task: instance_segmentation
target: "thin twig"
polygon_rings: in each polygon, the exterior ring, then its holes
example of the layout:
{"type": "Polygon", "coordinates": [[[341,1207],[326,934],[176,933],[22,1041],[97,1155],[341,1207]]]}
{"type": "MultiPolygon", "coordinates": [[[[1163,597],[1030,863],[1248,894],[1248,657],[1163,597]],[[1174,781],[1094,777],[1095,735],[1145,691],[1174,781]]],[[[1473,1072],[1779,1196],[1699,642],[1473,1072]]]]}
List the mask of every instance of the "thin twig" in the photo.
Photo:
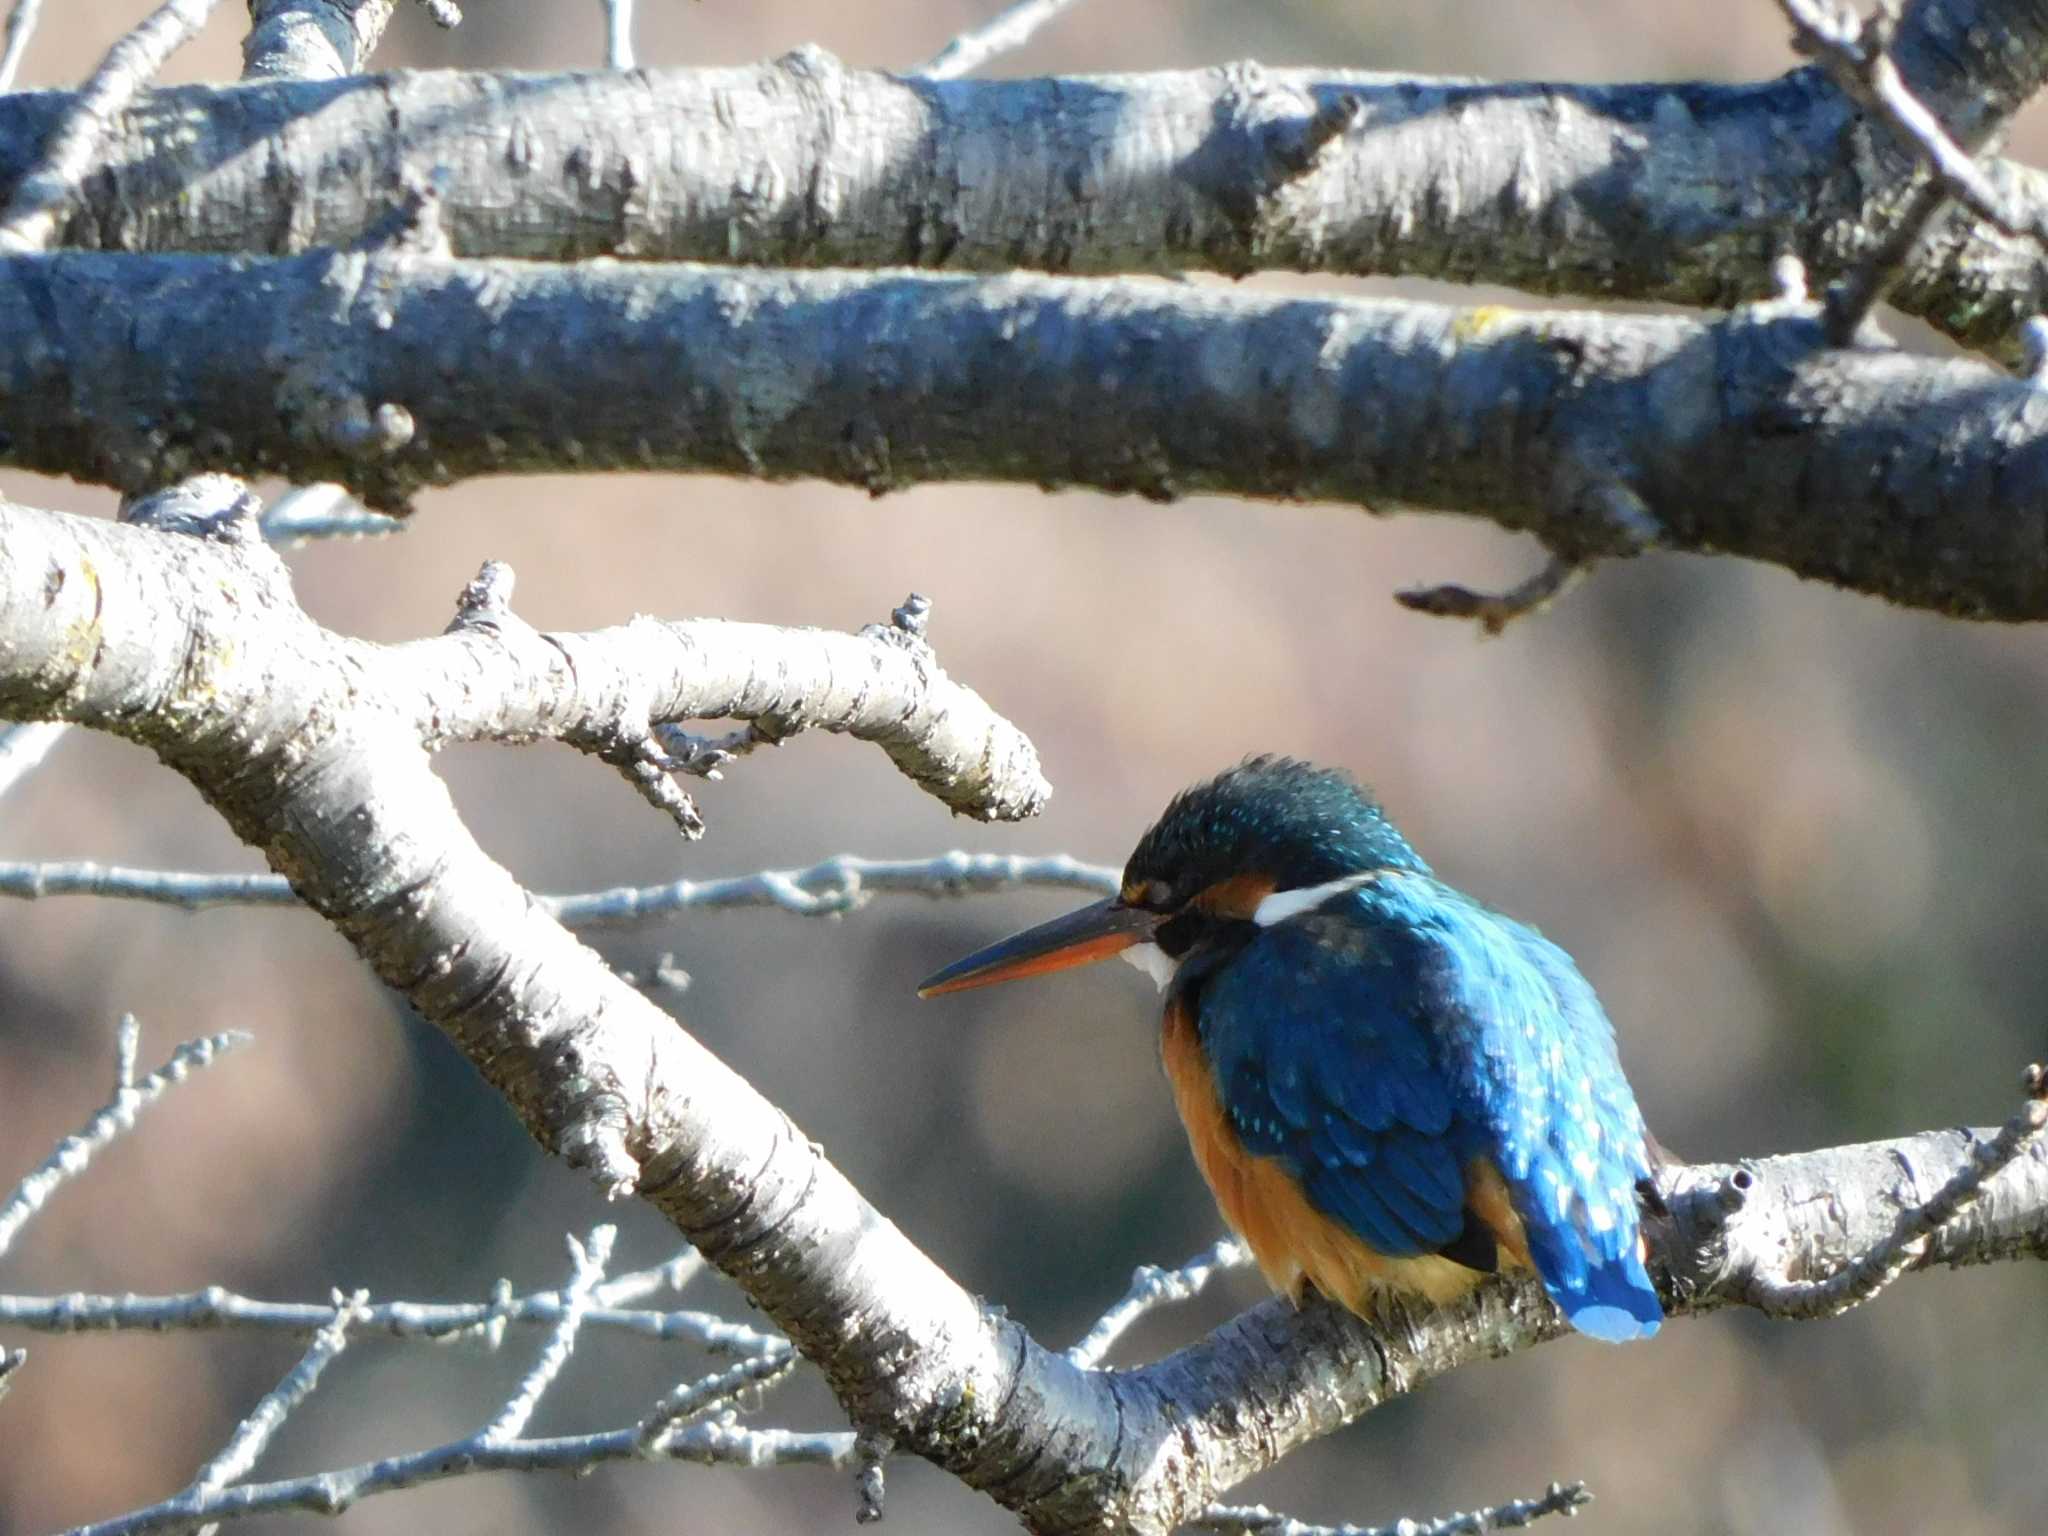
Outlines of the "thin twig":
{"type": "Polygon", "coordinates": [[[882,1433],[864,1432],[858,1435],[856,1443],[856,1525],[875,1524],[884,1518],[886,1503],[886,1463],[894,1448],[894,1440],[882,1433]]]}
{"type": "MultiPolygon", "coordinates": [[[[227,1328],[306,1335],[331,1322],[334,1309],[321,1303],[263,1301],[216,1288],[174,1295],[148,1296],[70,1293],[59,1297],[0,1294],[0,1325],[47,1333],[208,1331],[227,1328]]],[[[495,1345],[509,1327],[557,1326],[563,1314],[564,1294],[553,1291],[489,1302],[455,1303],[388,1302],[367,1307],[356,1331],[374,1331],[394,1337],[454,1343],[476,1340],[495,1345]]],[[[781,1343],[779,1336],[699,1310],[658,1310],[594,1303],[584,1311],[583,1327],[608,1329],[660,1342],[688,1343],[724,1355],[750,1354],[781,1343]]]]}
{"type": "Polygon", "coordinates": [[[6,1350],[0,1350],[0,1400],[5,1398],[13,1383],[14,1374],[25,1364],[27,1355],[25,1350],[18,1347],[6,1350]]]}
{"type": "MultiPolygon", "coordinates": [[[[222,1450],[203,1467],[184,1492],[195,1496],[215,1492],[241,1479],[250,1471],[290,1414],[314,1391],[326,1367],[347,1347],[349,1328],[358,1318],[368,1293],[359,1291],[346,1298],[336,1293],[333,1321],[318,1333],[299,1361],[239,1424],[222,1450]]],[[[215,1526],[202,1526],[200,1536],[212,1536],[215,1526]]]]}
{"type": "Polygon", "coordinates": [[[2025,1074],[2026,1101],[1991,1140],[1974,1143],[1971,1162],[1962,1167],[1929,1200],[1903,1211],[1889,1236],[1832,1275],[1818,1281],[1780,1281],[1761,1275],[1752,1276],[1751,1301],[1772,1316],[1799,1321],[1836,1316],[1876,1297],[1913,1266],[1933,1234],[1974,1205],[1991,1179],[2021,1156],[2048,1126],[2048,1070],[2036,1063],[2025,1074]]]}
{"type": "MultiPolygon", "coordinates": [[[[166,1296],[69,1294],[59,1297],[0,1295],[0,1325],[51,1333],[241,1329],[309,1335],[330,1324],[336,1313],[330,1304],[261,1301],[211,1286],[205,1290],[166,1296]]],[[[782,1336],[701,1311],[634,1308],[631,1304],[661,1289],[676,1289],[701,1270],[702,1262],[693,1252],[669,1263],[606,1281],[593,1292],[583,1318],[584,1328],[602,1327],[661,1342],[684,1342],[720,1355],[753,1355],[788,1347],[782,1336]]],[[[557,1326],[568,1303],[565,1290],[519,1295],[505,1285],[491,1302],[423,1303],[403,1300],[365,1306],[353,1329],[446,1344],[480,1340],[493,1349],[501,1345],[508,1327],[557,1326]]]]}
{"type": "Polygon", "coordinates": [[[1040,29],[1074,4],[1076,0],[1019,0],[983,26],[958,36],[929,61],[912,72],[912,76],[935,80],[955,79],[978,69],[997,56],[1023,46],[1040,29]]]}
{"type": "Polygon", "coordinates": [[[2017,218],[1970,152],[1955,142],[1934,114],[1908,90],[1889,52],[1897,18],[1882,6],[1866,20],[1825,0],[1778,0],[1795,30],[1794,45],[1803,54],[1816,59],[1841,88],[1888,127],[1900,144],[1938,177],[1948,193],[2005,234],[2022,237],[2036,233],[2030,222],[2017,218]]]}
{"type": "Polygon", "coordinates": [[[751,1430],[718,1420],[682,1428],[652,1453],[640,1444],[637,1425],[589,1435],[491,1442],[478,1435],[420,1451],[292,1479],[263,1484],[244,1484],[203,1495],[187,1493],[94,1525],[77,1528],[68,1536],[140,1536],[146,1532],[189,1529],[199,1524],[295,1509],[334,1516],[365,1496],[415,1487],[452,1477],[492,1471],[584,1471],[607,1462],[649,1457],[702,1464],[753,1468],[788,1465],[851,1466],[856,1450],[852,1432],[801,1432],[775,1429],[751,1430]]]}
{"type": "Polygon", "coordinates": [[[520,1385],[480,1435],[486,1443],[498,1444],[517,1439],[573,1352],[593,1292],[601,1281],[616,1239],[616,1227],[608,1224],[594,1228],[587,1242],[579,1242],[572,1235],[566,1239],[574,1270],[559,1320],[548,1341],[520,1385]]]}
{"type": "Polygon", "coordinates": [[[227,1031],[180,1045],[164,1065],[137,1084],[119,1083],[112,1098],[79,1131],[62,1140],[46,1162],[23,1179],[4,1204],[0,1204],[0,1254],[4,1254],[27,1221],[37,1214],[57,1188],[87,1167],[95,1153],[133,1128],[139,1113],[162,1097],[170,1088],[234,1048],[248,1042],[251,1036],[239,1031],[227,1031]]]}
{"type": "Polygon", "coordinates": [[[1410,610],[1434,616],[1476,620],[1487,635],[1497,636],[1514,620],[1539,611],[1577,582],[1587,569],[1583,563],[1552,556],[1535,574],[1502,593],[1486,593],[1449,582],[1431,587],[1396,591],[1395,599],[1410,610]]]}
{"type": "Polygon", "coordinates": [[[346,488],[329,482],[290,488],[262,513],[258,523],[265,538],[274,545],[289,547],[315,539],[375,537],[404,531],[404,521],[360,508],[346,488]]]}
{"type": "Polygon", "coordinates": [[[0,796],[4,796],[24,777],[38,767],[70,727],[62,723],[31,721],[0,726],[0,796]]]}
{"type": "Polygon", "coordinates": [[[1165,1304],[1189,1300],[1198,1295],[1217,1274],[1248,1266],[1251,1258],[1248,1248],[1232,1237],[1218,1241],[1173,1270],[1147,1264],[1136,1269],[1127,1293],[1095,1323],[1086,1335],[1066,1352],[1068,1360],[1081,1367],[1097,1367],[1120,1337],[1145,1314],[1165,1304]]]}
{"type": "MultiPolygon", "coordinates": [[[[802,869],[764,871],[749,875],[534,898],[540,905],[570,927],[639,924],[684,911],[768,907],[803,916],[830,916],[859,910],[876,894],[911,894],[937,899],[1022,887],[1045,887],[1113,894],[1119,884],[1118,871],[1062,855],[1030,857],[954,851],[922,860],[877,860],[842,854],[802,869]]],[[[207,875],[177,871],[140,870],[85,861],[45,862],[0,862],[0,895],[28,899],[63,896],[97,896],[144,901],[191,910],[228,906],[290,906],[298,900],[283,877],[266,874],[207,875]]]]}
{"type": "Polygon", "coordinates": [[[765,1389],[789,1375],[802,1360],[793,1347],[787,1345],[752,1357],[727,1370],[680,1385],[660,1401],[638,1424],[641,1445],[656,1455],[681,1427],[751,1390],[765,1389]]]}
{"type": "Polygon", "coordinates": [[[1561,1514],[1570,1517],[1593,1500],[1584,1482],[1566,1484],[1553,1483],[1544,1495],[1528,1500],[1519,1499],[1467,1513],[1462,1512],[1424,1521],[1404,1519],[1387,1526],[1313,1525],[1259,1506],[1214,1506],[1188,1524],[1190,1529],[1250,1536],[1478,1536],[1493,1531],[1525,1527],[1544,1517],[1561,1514]]]}
{"type": "Polygon", "coordinates": [[[165,0],[164,4],[114,44],[51,135],[36,166],[22,178],[0,218],[0,251],[31,252],[45,248],[95,159],[99,143],[130,99],[154,76],[167,57],[202,27],[218,0],[165,0]]]}
{"type": "Polygon", "coordinates": [[[725,766],[763,746],[779,745],[779,739],[752,722],[717,738],[700,737],[675,724],[663,722],[654,724],[654,737],[668,759],[663,765],[666,771],[719,780],[725,766]]]}
{"type": "Polygon", "coordinates": [[[1899,18],[1887,2],[1866,19],[1830,0],[1778,0],[1792,26],[1796,50],[1817,60],[1839,87],[1864,110],[1883,123],[1919,166],[1919,180],[1890,232],[1859,266],[1829,293],[1825,313],[1826,335],[1832,345],[1849,345],[1865,319],[1891,285],[1925,231],[1953,199],[2007,235],[2044,242],[2043,227],[2012,210],[1971,154],[1950,137],[1938,119],[1906,86],[1889,51],[1899,18]]]}
{"type": "Polygon", "coordinates": [[[636,67],[632,39],[633,17],[633,0],[602,0],[606,21],[606,62],[608,67],[615,70],[629,70],[636,67]]]}
{"type": "Polygon", "coordinates": [[[16,0],[7,22],[4,51],[0,53],[0,93],[12,90],[22,60],[38,22],[42,0],[16,0]]]}
{"type": "Polygon", "coordinates": [[[133,1014],[123,1016],[117,1025],[115,1052],[115,1087],[117,1091],[133,1088],[140,1047],[140,1026],[133,1014]]]}

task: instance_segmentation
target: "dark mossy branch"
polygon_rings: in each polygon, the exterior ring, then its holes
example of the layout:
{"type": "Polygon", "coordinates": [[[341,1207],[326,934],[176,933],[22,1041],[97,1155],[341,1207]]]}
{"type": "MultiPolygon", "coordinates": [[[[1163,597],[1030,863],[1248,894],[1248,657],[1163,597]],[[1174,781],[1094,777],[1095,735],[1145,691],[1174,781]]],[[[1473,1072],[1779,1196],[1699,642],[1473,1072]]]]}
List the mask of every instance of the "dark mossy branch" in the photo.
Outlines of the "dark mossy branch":
{"type": "Polygon", "coordinates": [[[1780,298],[1714,320],[1298,298],[1136,280],[990,279],[647,266],[556,267],[443,260],[396,251],[263,260],[66,253],[0,260],[0,462],[143,490],[200,469],[346,482],[379,507],[400,508],[416,488],[496,473],[650,468],[834,481],[879,493],[922,483],[980,479],[1172,497],[1209,494],[1455,511],[1528,532],[1572,565],[1657,547],[1735,554],[1956,617],[2048,617],[2048,392],[1981,363],[1827,345],[1816,307],[1780,298]]]}

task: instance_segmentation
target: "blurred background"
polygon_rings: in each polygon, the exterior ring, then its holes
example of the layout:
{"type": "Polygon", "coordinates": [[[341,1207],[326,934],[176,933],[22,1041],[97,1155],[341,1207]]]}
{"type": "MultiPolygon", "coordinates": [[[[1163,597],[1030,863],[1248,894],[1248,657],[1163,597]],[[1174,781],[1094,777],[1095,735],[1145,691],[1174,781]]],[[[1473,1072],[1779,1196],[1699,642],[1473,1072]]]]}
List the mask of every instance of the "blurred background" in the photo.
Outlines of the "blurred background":
{"type": "MultiPolygon", "coordinates": [[[[954,822],[867,747],[808,736],[701,790],[711,834],[686,846],[608,771],[559,748],[451,752],[442,765],[483,844],[537,890],[568,891],[803,864],[834,852],[1055,851],[1116,864],[1173,791],[1253,750],[1282,750],[1356,769],[1447,879],[1540,926],[1574,953],[1607,1002],[1650,1124],[1683,1157],[1730,1158],[2004,1119],[2048,1013],[2048,800],[2025,767],[2048,747],[2048,634],[1941,622],[1734,561],[1658,556],[1606,568],[1554,610],[1495,640],[1396,608],[1394,588],[1447,579],[1501,586],[1532,570],[1538,552],[1477,522],[1197,501],[1175,506],[987,487],[926,490],[881,501],[827,487],[623,477],[495,482],[428,494],[403,536],[291,555],[307,608],[339,630],[390,641],[436,632],[484,558],[514,565],[522,614],[544,628],[602,627],[641,611],[857,628],[922,590],[943,662],[1034,735],[1058,792],[1047,815],[1021,828],[954,822]]],[[[184,1037],[239,1026],[256,1045],[178,1091],[36,1220],[0,1277],[10,1292],[171,1291],[217,1283],[263,1296],[320,1299],[335,1285],[418,1299],[483,1298],[499,1275],[526,1289],[561,1283],[564,1232],[621,1221],[620,1269],[660,1259],[673,1238],[643,1210],[605,1208],[584,1180],[544,1161],[452,1049],[394,1004],[332,932],[302,912],[198,914],[70,899],[0,912],[0,1188],[106,1097],[116,1017],[138,1012],[150,1066],[184,1037]]],[[[1135,1264],[1177,1261],[1219,1233],[1156,1068],[1152,988],[1119,966],[920,1007],[909,989],[941,961],[1075,900],[1044,891],[943,903],[889,897],[840,922],[765,913],[705,914],[598,941],[617,964],[644,970],[669,949],[695,980],[674,1005],[693,1031],[792,1113],[874,1202],[963,1281],[1062,1346],[1122,1290],[1135,1264]]],[[[1590,1481],[1589,1532],[1997,1533],[2041,1528],[2045,1272],[2015,1265],[1909,1280],[1870,1309],[1822,1326],[1718,1315],[1624,1351],[1573,1341],[1454,1375],[1291,1458],[1241,1494],[1320,1521],[1386,1522],[1590,1481]]],[[[1008,74],[1201,66],[1232,60],[1524,77],[1757,77],[1792,63],[1776,6],[1501,0],[1096,0],[1000,64],[1008,74]]],[[[32,1360],[0,1412],[0,1531],[28,1533],[112,1514],[180,1488],[302,1348],[294,1339],[187,1334],[27,1339],[32,1360]]],[[[364,1503],[348,1531],[796,1532],[847,1528],[855,1501],[845,1474],[630,1466],[584,1478],[480,1477],[364,1503]]],[[[258,866],[183,783],[138,749],[77,733],[0,808],[0,855],[236,871],[258,866]]],[[[343,1359],[262,1465],[270,1477],[428,1445],[475,1429],[528,1363],[537,1335],[497,1355],[364,1340],[343,1359]]],[[[1001,1],[667,3],[639,7],[645,65],[745,62],[814,41],[861,65],[912,66],[1001,1]]],[[[403,7],[379,65],[555,68],[600,62],[601,7],[499,0],[447,35],[403,7]]],[[[697,1359],[590,1335],[534,1427],[565,1433],[627,1422],[697,1359]]],[[[888,1522],[901,1534],[1014,1530],[997,1507],[916,1463],[892,1470],[888,1522]]],[[[143,5],[94,3],[52,11],[29,55],[25,84],[75,82],[143,5]]],[[[1260,1295],[1241,1275],[1200,1305],[1156,1315],[1118,1358],[1153,1358],[1260,1295]]],[[[244,12],[227,5],[167,78],[231,79],[244,12]]],[[[779,1392],[759,1422],[837,1427],[814,1377],[779,1392]]],[[[106,492],[12,475],[7,497],[109,515],[106,492]]],[[[738,1295],[705,1279],[690,1299],[743,1316],[738,1295]]],[[[2023,120],[2012,151],[2041,158],[2039,116],[2023,120]]]]}

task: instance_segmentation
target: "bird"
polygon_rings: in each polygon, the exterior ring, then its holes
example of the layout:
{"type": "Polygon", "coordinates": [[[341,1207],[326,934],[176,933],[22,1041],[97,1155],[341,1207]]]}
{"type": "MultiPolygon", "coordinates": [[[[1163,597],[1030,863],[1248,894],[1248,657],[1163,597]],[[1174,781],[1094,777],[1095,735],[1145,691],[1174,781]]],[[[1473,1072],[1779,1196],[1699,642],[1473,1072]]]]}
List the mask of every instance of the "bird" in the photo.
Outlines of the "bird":
{"type": "Polygon", "coordinates": [[[1590,985],[1559,946],[1440,880],[1351,774],[1261,754],[1179,794],[1140,839],[1125,866],[1117,894],[980,950],[935,973],[917,989],[928,998],[1122,955],[1162,989],[1161,1058],[1192,1152],[1225,1220],[1246,1244],[1270,1286],[1302,1303],[1308,1287],[1357,1314],[1386,1321],[1392,1304],[1447,1305],[1502,1267],[1532,1268],[1573,1329],[1598,1340],[1624,1342],[1654,1335],[1663,1313],[1644,1261],[1643,1210],[1657,1210],[1657,1151],[1620,1064],[1613,1028],[1590,985]]]}

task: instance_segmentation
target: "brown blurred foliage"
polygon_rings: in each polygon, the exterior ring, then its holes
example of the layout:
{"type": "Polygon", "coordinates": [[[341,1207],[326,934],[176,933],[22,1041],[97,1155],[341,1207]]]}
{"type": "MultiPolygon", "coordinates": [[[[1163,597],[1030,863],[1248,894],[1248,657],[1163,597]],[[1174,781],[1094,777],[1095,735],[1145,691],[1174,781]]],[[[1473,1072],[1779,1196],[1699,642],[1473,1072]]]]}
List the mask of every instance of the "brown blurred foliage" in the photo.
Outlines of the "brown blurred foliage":
{"type": "MultiPolygon", "coordinates": [[[[543,627],[599,627],[639,611],[856,627],[923,590],[943,660],[1035,736],[1059,794],[1046,817],[1018,829],[952,823],[869,749],[808,737],[704,789],[710,836],[686,846],[609,772],[559,749],[460,751],[443,766],[483,843],[537,889],[562,890],[956,846],[1120,858],[1173,790],[1253,749],[1285,750],[1357,769],[1447,877],[1559,938],[1603,992],[1652,1127],[1683,1155],[1723,1158],[2003,1118],[2020,1064],[2040,1054],[2048,971],[2048,804],[2026,767],[2048,744],[2048,638],[1909,615],[1736,562],[1656,557],[1605,569],[1557,608],[1494,641],[1396,608],[1397,585],[1513,581],[1537,556],[1480,525],[1312,507],[1148,503],[970,487],[892,497],[700,479],[562,479],[481,484],[427,496],[403,537],[292,556],[306,606],[339,630],[389,640],[438,631],[482,559],[512,563],[524,616],[543,627]]],[[[0,1183],[27,1168],[104,1096],[115,1016],[138,1011],[152,1062],[178,1038],[238,1025],[258,1044],[176,1094],[38,1221],[9,1263],[8,1290],[236,1288],[301,1298],[356,1284],[417,1299],[482,1296],[497,1275],[553,1284],[564,1231],[621,1216],[625,1262],[658,1258],[668,1235],[540,1158],[454,1053],[394,1006],[334,935],[305,913],[200,914],[79,901],[8,907],[0,934],[0,1183]]],[[[1063,1343],[1145,1262],[1179,1259],[1218,1230],[1158,1081],[1148,987],[1118,967],[920,1008],[911,983],[962,948],[1059,908],[1048,894],[942,906],[888,899],[842,922],[726,912],[600,941],[621,965],[674,949],[695,980],[677,1011],[823,1142],[871,1199],[967,1283],[1063,1343]]],[[[1245,1493],[1309,1517],[1366,1521],[1471,1506],[1583,1476],[1599,1494],[1588,1531],[1994,1534],[2043,1525],[2037,1361],[2048,1275],[2011,1267],[1910,1281],[1868,1311],[1818,1327],[1717,1316],[1624,1352],[1573,1341],[1445,1381],[1293,1459],[1245,1493]]],[[[1004,72],[1131,70],[1236,60],[1549,78],[1748,77],[1791,63],[1775,7],[1581,0],[1094,1],[1003,64],[1004,72]]],[[[194,1336],[42,1339],[0,1417],[0,1532],[28,1532],[111,1513],[179,1487],[299,1348],[293,1341],[194,1336]]],[[[842,1477],[625,1466],[582,1480],[479,1478],[365,1504],[349,1530],[836,1530],[853,1514],[842,1477]]],[[[185,785],[135,749],[78,734],[5,807],[6,853],[218,870],[254,864],[185,785]]],[[[368,1342],[351,1353],[264,1464],[282,1473],[430,1443],[479,1423],[524,1361],[516,1340],[502,1359],[368,1342]]],[[[998,4],[705,3],[641,5],[643,64],[739,62],[814,41],[859,64],[909,65],[998,4]]],[[[599,5],[479,4],[451,36],[404,9],[379,64],[562,67],[600,58],[599,5]]],[[[542,1431],[619,1423],[688,1366],[646,1348],[593,1339],[543,1411],[542,1431]]],[[[1007,1531],[1008,1516],[937,1475],[909,1466],[892,1477],[892,1531],[1007,1531]]],[[[27,84],[75,81],[137,7],[100,3],[52,12],[30,57],[27,84]]],[[[232,77],[241,9],[226,5],[170,78],[232,77]]],[[[1243,1280],[1211,1306],[1156,1317],[1132,1347],[1162,1351],[1256,1294],[1243,1280]]],[[[9,477],[10,497],[108,514],[105,492],[9,477]]],[[[814,1385],[775,1401],[773,1420],[830,1424],[831,1404],[814,1385]]]]}

